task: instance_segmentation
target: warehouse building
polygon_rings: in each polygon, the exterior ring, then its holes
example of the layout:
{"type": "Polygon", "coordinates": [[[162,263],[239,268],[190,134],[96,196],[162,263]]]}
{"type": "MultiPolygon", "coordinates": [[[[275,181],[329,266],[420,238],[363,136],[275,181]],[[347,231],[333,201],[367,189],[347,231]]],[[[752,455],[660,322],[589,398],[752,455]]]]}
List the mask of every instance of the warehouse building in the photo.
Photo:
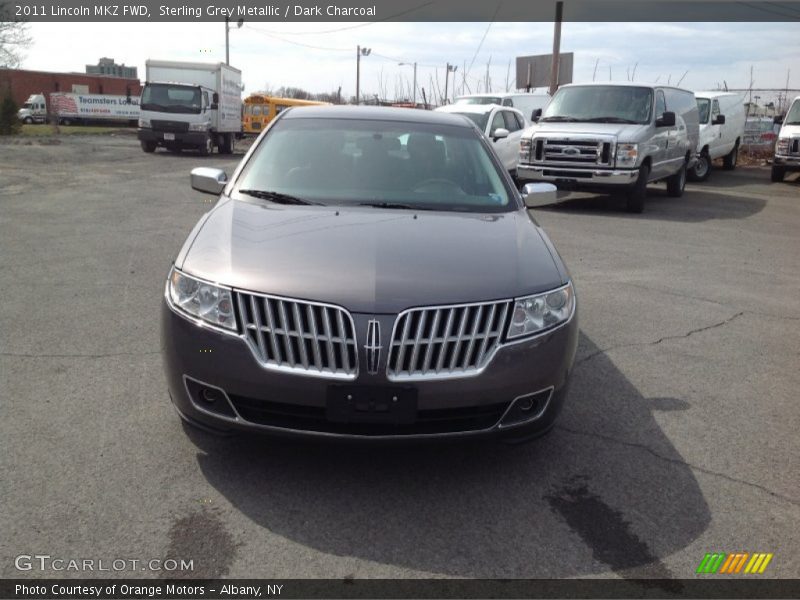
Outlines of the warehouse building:
{"type": "Polygon", "coordinates": [[[140,81],[136,78],[76,73],[62,73],[16,69],[0,68],[0,95],[5,95],[9,90],[15,102],[19,105],[25,102],[30,95],[35,94],[55,92],[61,92],[91,94],[106,94],[139,96],[141,89],[140,81]]]}

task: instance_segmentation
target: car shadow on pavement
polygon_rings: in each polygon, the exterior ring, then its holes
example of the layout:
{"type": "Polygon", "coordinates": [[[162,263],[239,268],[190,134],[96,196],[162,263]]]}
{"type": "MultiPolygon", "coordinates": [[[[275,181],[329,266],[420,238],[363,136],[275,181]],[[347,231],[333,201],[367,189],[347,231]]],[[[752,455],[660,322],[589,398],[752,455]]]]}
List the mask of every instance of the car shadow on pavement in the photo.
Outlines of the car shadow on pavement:
{"type": "Polygon", "coordinates": [[[571,213],[622,218],[684,222],[698,222],[720,219],[745,219],[763,210],[766,205],[766,200],[758,198],[709,192],[703,192],[700,187],[686,190],[681,198],[669,197],[663,186],[649,186],[644,212],[640,214],[625,213],[625,198],[621,195],[595,195],[581,194],[557,204],[535,209],[551,212],[571,213]]]}
{"type": "Polygon", "coordinates": [[[256,437],[215,438],[185,426],[198,451],[197,461],[208,482],[256,525],[316,551],[449,576],[489,578],[565,577],[612,571],[625,578],[685,578],[686,573],[672,574],[660,559],[687,547],[710,523],[710,511],[692,471],[653,418],[657,410],[690,410],[688,402],[671,398],[646,399],[589,339],[582,335],[568,402],[554,431],[527,445],[509,446],[496,441],[394,446],[303,443],[256,437]]]}

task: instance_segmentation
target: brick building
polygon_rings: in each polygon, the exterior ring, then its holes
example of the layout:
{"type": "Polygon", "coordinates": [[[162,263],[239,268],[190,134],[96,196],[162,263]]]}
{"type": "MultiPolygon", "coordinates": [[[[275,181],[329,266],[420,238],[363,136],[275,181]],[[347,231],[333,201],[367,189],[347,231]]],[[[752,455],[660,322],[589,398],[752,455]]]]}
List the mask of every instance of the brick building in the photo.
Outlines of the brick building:
{"type": "Polygon", "coordinates": [[[0,95],[4,95],[9,89],[15,102],[19,105],[25,102],[30,95],[34,94],[56,92],[126,95],[138,96],[141,91],[141,85],[139,79],[76,73],[62,73],[16,69],[0,68],[0,95]]]}

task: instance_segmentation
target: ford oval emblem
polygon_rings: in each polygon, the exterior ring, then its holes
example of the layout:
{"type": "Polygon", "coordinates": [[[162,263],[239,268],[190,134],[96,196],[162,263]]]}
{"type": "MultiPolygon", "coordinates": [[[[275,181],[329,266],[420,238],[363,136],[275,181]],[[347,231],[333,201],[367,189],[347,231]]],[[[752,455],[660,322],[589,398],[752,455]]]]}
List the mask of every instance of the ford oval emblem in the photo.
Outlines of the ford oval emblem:
{"type": "Polygon", "coordinates": [[[562,150],[563,155],[574,156],[580,154],[580,150],[578,148],[572,147],[567,147],[562,150]]]}

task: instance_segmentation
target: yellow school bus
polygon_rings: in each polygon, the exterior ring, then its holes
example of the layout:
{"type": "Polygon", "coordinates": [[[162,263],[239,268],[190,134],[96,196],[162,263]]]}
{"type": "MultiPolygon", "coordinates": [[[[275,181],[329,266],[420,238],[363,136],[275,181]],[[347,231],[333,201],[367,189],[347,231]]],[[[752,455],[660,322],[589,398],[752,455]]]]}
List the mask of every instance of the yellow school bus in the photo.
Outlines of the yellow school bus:
{"type": "Polygon", "coordinates": [[[244,100],[243,105],[242,127],[245,134],[259,134],[269,123],[276,116],[283,110],[289,107],[323,105],[330,103],[323,102],[275,97],[259,94],[252,94],[244,100]]]}

